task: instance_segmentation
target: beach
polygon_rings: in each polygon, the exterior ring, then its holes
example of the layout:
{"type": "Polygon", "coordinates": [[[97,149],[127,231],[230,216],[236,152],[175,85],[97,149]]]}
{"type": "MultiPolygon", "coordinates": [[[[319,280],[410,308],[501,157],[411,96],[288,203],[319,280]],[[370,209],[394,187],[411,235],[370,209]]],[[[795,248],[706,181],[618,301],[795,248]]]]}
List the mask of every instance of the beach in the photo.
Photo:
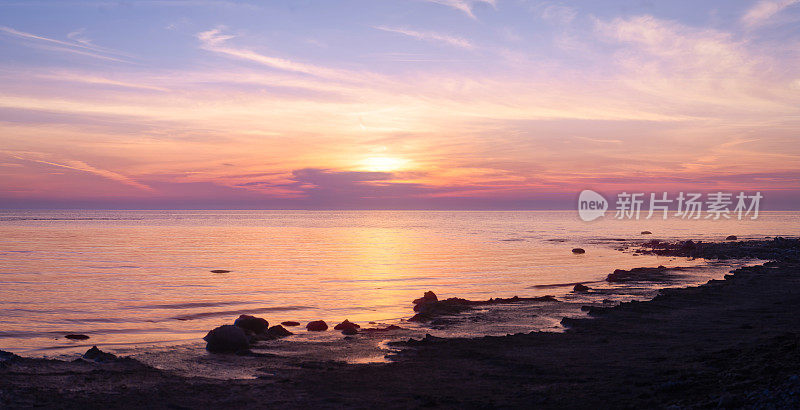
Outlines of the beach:
{"type": "MultiPolygon", "coordinates": [[[[724,278],[696,287],[662,290],[652,301],[623,303],[614,307],[590,309],[590,318],[565,320],[568,330],[562,333],[540,332],[494,337],[444,339],[432,337],[401,342],[402,351],[389,363],[362,364],[269,357],[248,358],[273,371],[251,380],[219,380],[206,377],[185,377],[122,358],[98,362],[84,359],[71,362],[4,355],[0,371],[0,403],[7,408],[38,406],[68,408],[104,407],[197,408],[224,406],[263,407],[451,407],[625,408],[768,407],[781,408],[798,406],[800,351],[800,317],[796,314],[800,298],[798,242],[795,238],[702,245],[691,251],[695,256],[725,258],[757,257],[773,260],[758,266],[740,268],[724,278]]],[[[688,253],[685,243],[644,247],[643,252],[688,253]]]]}

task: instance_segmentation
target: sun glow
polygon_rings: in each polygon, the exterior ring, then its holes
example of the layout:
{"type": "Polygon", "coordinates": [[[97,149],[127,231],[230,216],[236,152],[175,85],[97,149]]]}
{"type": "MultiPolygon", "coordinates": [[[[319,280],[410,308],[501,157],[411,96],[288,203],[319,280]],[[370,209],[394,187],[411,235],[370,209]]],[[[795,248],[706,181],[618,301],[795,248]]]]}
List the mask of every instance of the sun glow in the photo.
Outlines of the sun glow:
{"type": "Polygon", "coordinates": [[[363,160],[359,163],[359,169],[362,170],[372,172],[392,172],[407,168],[408,161],[404,159],[395,157],[370,157],[363,160]]]}

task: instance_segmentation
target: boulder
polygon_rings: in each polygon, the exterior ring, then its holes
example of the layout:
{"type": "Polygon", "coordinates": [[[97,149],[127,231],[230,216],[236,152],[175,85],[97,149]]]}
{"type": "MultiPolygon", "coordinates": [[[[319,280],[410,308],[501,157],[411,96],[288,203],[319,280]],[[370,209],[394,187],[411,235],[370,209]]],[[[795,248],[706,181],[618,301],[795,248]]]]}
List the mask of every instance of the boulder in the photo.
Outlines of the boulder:
{"type": "Polygon", "coordinates": [[[738,239],[737,236],[733,235],[730,235],[726,237],[726,240],[730,240],[734,241],[738,239]]]}
{"type": "Polygon", "coordinates": [[[286,326],[299,326],[300,324],[299,322],[295,321],[285,321],[281,323],[281,325],[286,326]]]}
{"type": "Polygon", "coordinates": [[[349,321],[349,320],[345,319],[344,321],[340,323],[335,326],[334,327],[335,330],[342,330],[342,331],[350,329],[355,330],[359,329],[360,327],[359,325],[349,321]]]}
{"type": "Polygon", "coordinates": [[[591,289],[587,286],[580,283],[577,283],[573,288],[573,292],[586,292],[590,290],[591,289]]]}
{"type": "Polygon", "coordinates": [[[283,338],[294,334],[280,325],[276,325],[269,328],[266,333],[268,338],[273,339],[283,338]]]}
{"type": "Polygon", "coordinates": [[[306,327],[308,331],[325,331],[329,328],[328,327],[327,323],[322,320],[316,320],[318,321],[313,321],[308,323],[306,327]]]}
{"type": "Polygon", "coordinates": [[[577,254],[584,254],[585,252],[585,250],[581,248],[573,248],[572,251],[572,253],[577,254]]]}
{"type": "Polygon", "coordinates": [[[206,349],[211,352],[218,353],[233,353],[242,350],[250,349],[249,340],[244,330],[238,326],[230,325],[223,325],[212,330],[203,338],[207,343],[206,349]]]}
{"type": "Polygon", "coordinates": [[[266,332],[269,327],[268,321],[264,319],[248,315],[241,315],[235,320],[234,325],[247,331],[249,331],[255,334],[262,334],[266,332]]]}
{"type": "Polygon", "coordinates": [[[80,334],[68,334],[64,336],[66,339],[77,340],[86,340],[90,338],[88,335],[80,334]]]}
{"type": "Polygon", "coordinates": [[[86,352],[83,356],[83,358],[91,360],[98,362],[112,361],[118,358],[113,354],[102,351],[96,347],[98,346],[94,346],[86,352]]]}
{"type": "Polygon", "coordinates": [[[347,335],[354,335],[358,334],[358,330],[355,328],[351,328],[349,327],[342,330],[342,334],[347,335]]]}
{"type": "Polygon", "coordinates": [[[423,297],[413,300],[413,304],[417,305],[421,304],[437,302],[438,298],[436,294],[432,291],[428,291],[424,293],[423,297]]]}

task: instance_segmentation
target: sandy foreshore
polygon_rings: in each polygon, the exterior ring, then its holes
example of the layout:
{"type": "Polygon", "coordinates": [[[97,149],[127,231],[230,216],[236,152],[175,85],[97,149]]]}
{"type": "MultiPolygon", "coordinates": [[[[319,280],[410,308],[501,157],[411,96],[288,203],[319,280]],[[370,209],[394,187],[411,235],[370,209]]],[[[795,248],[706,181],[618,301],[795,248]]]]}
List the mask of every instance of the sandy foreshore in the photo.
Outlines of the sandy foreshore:
{"type": "Polygon", "coordinates": [[[266,407],[360,407],[366,408],[447,407],[621,408],[767,407],[781,408],[800,407],[800,241],[795,239],[711,244],[649,244],[643,251],[669,255],[716,258],[755,257],[774,261],[763,265],[739,269],[724,279],[693,288],[663,290],[653,301],[624,303],[613,308],[591,309],[592,318],[568,320],[566,333],[535,333],[472,339],[428,339],[410,343],[394,363],[355,365],[332,362],[306,362],[274,367],[276,358],[262,357],[264,368],[276,367],[270,375],[254,380],[221,380],[199,377],[185,377],[149,367],[131,359],[65,362],[0,354],[0,407],[104,408],[108,407],[153,408],[266,407]]]}

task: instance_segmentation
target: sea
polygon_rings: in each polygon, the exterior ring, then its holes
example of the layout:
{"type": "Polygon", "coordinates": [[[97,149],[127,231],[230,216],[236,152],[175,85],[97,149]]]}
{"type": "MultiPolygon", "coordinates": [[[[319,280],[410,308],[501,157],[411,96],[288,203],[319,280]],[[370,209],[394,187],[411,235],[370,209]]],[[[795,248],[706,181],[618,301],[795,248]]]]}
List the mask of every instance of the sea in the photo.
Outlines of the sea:
{"type": "MultiPolygon", "coordinates": [[[[444,337],[475,337],[537,331],[562,331],[561,318],[584,316],[581,306],[652,298],[661,287],[690,286],[720,278],[737,267],[760,262],[749,260],[723,261],[640,255],[633,251],[638,244],[651,240],[720,241],[733,234],[741,240],[800,235],[800,212],[761,212],[758,219],[685,220],[680,218],[623,220],[607,217],[586,223],[573,211],[275,211],[253,210],[0,210],[0,349],[27,356],[65,358],[96,345],[105,351],[156,358],[161,367],[178,366],[163,358],[180,349],[184,358],[205,356],[203,337],[213,327],[231,323],[242,313],[266,318],[269,322],[324,320],[332,326],[346,318],[366,328],[396,324],[407,330],[395,336],[382,332],[379,340],[362,336],[372,344],[368,354],[344,353],[344,359],[355,362],[379,361],[386,357],[386,340],[429,334],[444,337]],[[406,321],[414,314],[411,301],[432,290],[441,298],[457,297],[475,300],[553,295],[560,301],[492,305],[427,325],[406,321]],[[685,268],[669,283],[610,284],[604,278],[616,269],[660,266],[685,268]],[[587,293],[572,293],[573,283],[584,283],[593,290],[587,293]],[[82,341],[63,338],[68,334],[85,334],[91,338],[82,341]],[[571,252],[577,246],[586,250],[582,255],[571,252]]],[[[338,332],[308,333],[303,326],[288,328],[296,334],[263,349],[294,354],[324,345],[336,360],[336,347],[346,339],[338,332]]],[[[358,335],[346,343],[358,343],[358,335]]]]}

